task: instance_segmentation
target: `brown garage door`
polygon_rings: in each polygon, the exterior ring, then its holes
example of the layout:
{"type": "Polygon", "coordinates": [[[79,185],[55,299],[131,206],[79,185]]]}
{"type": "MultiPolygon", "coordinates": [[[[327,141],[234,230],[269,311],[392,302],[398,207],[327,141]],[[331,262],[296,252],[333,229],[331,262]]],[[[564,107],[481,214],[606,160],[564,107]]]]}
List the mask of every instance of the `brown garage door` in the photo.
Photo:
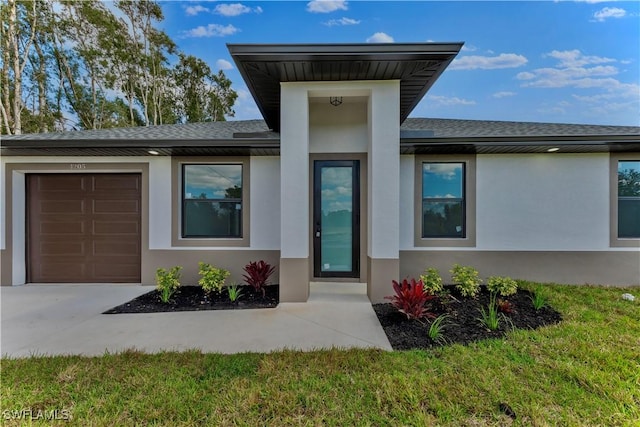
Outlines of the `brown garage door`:
{"type": "Polygon", "coordinates": [[[27,174],[28,281],[32,283],[95,283],[140,282],[141,202],[141,174],[27,174]]]}

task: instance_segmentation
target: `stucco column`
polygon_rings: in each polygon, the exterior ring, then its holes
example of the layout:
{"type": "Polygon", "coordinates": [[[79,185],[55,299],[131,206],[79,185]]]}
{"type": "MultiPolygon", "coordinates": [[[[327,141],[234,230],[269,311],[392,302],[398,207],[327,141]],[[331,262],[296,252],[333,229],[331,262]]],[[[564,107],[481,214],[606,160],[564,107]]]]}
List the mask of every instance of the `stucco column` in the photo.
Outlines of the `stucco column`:
{"type": "Polygon", "coordinates": [[[370,134],[368,150],[368,230],[367,274],[368,280],[367,294],[372,302],[383,302],[385,296],[392,294],[391,281],[399,279],[399,260],[400,166],[399,149],[400,127],[399,121],[400,113],[400,88],[399,81],[385,81],[374,84],[369,103],[369,124],[370,134]]]}
{"type": "Polygon", "coordinates": [[[281,302],[306,302],[309,295],[309,270],[310,266],[309,253],[309,119],[307,90],[300,85],[281,83],[281,120],[280,141],[281,177],[280,181],[281,201],[281,250],[279,270],[280,298],[281,302]]]}

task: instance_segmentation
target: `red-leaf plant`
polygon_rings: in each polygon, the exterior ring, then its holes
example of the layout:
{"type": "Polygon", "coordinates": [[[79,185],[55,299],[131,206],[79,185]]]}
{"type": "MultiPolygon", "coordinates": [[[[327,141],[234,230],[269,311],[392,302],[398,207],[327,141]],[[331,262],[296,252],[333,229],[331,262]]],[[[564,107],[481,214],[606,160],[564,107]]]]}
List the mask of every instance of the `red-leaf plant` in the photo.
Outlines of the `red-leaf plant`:
{"type": "Polygon", "coordinates": [[[417,281],[412,278],[410,283],[405,277],[401,284],[394,280],[392,281],[394,290],[397,295],[384,297],[391,300],[391,304],[402,313],[406,315],[408,319],[420,319],[425,317],[436,318],[435,314],[430,312],[425,306],[427,302],[438,297],[433,295],[427,290],[425,290],[421,280],[417,281]]]}
{"type": "Polygon", "coordinates": [[[265,294],[265,290],[264,288],[269,282],[269,278],[273,273],[276,268],[265,261],[261,260],[258,262],[250,262],[242,269],[248,274],[242,275],[246,283],[251,286],[257,291],[261,291],[264,298],[265,294]]]}

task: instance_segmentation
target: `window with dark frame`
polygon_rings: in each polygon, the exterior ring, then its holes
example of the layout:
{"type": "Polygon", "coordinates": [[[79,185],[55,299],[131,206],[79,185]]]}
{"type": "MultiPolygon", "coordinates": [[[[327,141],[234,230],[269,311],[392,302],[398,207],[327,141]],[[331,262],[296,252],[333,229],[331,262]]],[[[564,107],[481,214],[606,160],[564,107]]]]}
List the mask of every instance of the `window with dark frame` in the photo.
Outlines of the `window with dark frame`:
{"type": "Polygon", "coordinates": [[[465,162],[423,162],[422,167],[422,238],[466,238],[465,191],[465,162]]]}
{"type": "Polygon", "coordinates": [[[242,164],[219,164],[182,164],[182,238],[242,238],[242,211],[243,207],[242,198],[242,164]]]}
{"type": "Polygon", "coordinates": [[[618,238],[640,238],[640,160],[632,160],[630,161],[622,160],[618,162],[618,238]]]}

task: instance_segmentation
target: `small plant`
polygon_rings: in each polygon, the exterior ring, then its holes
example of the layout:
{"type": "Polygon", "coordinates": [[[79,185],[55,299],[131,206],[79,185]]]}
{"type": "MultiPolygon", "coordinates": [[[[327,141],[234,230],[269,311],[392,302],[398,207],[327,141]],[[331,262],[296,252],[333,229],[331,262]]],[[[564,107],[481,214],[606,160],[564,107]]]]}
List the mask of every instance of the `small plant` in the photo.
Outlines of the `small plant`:
{"type": "Polygon", "coordinates": [[[498,311],[502,313],[508,314],[512,314],[514,310],[513,304],[507,300],[498,299],[497,302],[498,311]]]}
{"type": "Polygon", "coordinates": [[[480,308],[481,317],[478,320],[489,329],[493,331],[497,330],[499,326],[501,315],[504,319],[504,314],[500,315],[498,311],[498,306],[496,301],[496,297],[493,292],[490,296],[490,300],[487,311],[485,311],[484,307],[480,308]]]}
{"type": "Polygon", "coordinates": [[[479,277],[478,271],[472,267],[468,266],[462,266],[455,264],[450,272],[456,287],[458,289],[462,296],[469,297],[474,297],[478,294],[482,281],[479,277]]]}
{"type": "Polygon", "coordinates": [[[168,270],[161,268],[156,269],[156,287],[160,294],[160,298],[163,303],[168,303],[172,295],[176,292],[180,285],[181,266],[175,266],[168,270]]]}
{"type": "Polygon", "coordinates": [[[222,290],[225,280],[231,274],[228,270],[217,268],[203,262],[199,262],[199,272],[200,278],[198,282],[206,293],[209,294],[214,291],[218,293],[222,290]]]}
{"type": "Polygon", "coordinates": [[[493,276],[488,279],[487,284],[487,288],[490,292],[499,294],[501,296],[507,296],[515,294],[517,291],[518,285],[516,281],[509,277],[505,277],[493,276]]]}
{"type": "Polygon", "coordinates": [[[443,333],[445,325],[445,319],[450,315],[444,314],[439,316],[431,322],[428,333],[429,338],[435,342],[439,343],[445,341],[443,333]]]}
{"type": "Polygon", "coordinates": [[[425,290],[429,291],[432,295],[443,290],[442,279],[437,269],[433,268],[428,268],[423,275],[420,275],[420,278],[423,283],[425,290]]]}
{"type": "Polygon", "coordinates": [[[425,303],[437,297],[425,290],[422,281],[417,281],[412,278],[410,283],[406,278],[401,282],[392,281],[395,295],[384,298],[391,300],[391,304],[402,313],[406,315],[408,319],[420,319],[426,317],[434,318],[436,316],[425,307],[425,303]]]}
{"type": "Polygon", "coordinates": [[[546,299],[543,294],[541,289],[539,287],[530,297],[531,300],[534,308],[536,311],[541,309],[547,305],[546,299]]]}
{"type": "Polygon", "coordinates": [[[269,284],[269,277],[273,274],[275,267],[262,260],[258,262],[249,262],[243,269],[246,273],[243,277],[248,285],[252,286],[257,291],[262,291],[263,298],[265,295],[265,291],[264,287],[269,284]]]}
{"type": "Polygon", "coordinates": [[[227,286],[227,288],[228,296],[231,302],[234,303],[242,296],[242,291],[238,285],[237,283],[234,283],[229,286],[227,286]]]}

